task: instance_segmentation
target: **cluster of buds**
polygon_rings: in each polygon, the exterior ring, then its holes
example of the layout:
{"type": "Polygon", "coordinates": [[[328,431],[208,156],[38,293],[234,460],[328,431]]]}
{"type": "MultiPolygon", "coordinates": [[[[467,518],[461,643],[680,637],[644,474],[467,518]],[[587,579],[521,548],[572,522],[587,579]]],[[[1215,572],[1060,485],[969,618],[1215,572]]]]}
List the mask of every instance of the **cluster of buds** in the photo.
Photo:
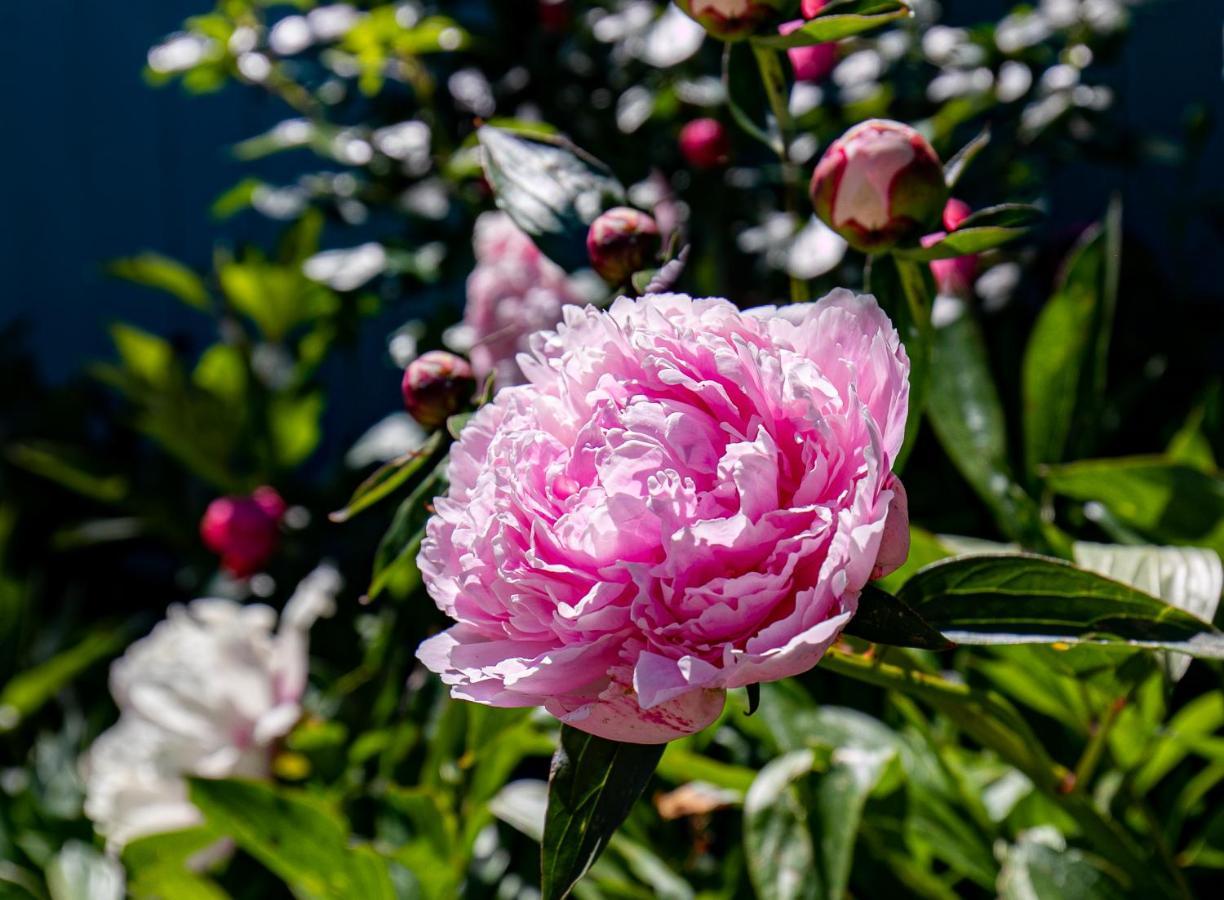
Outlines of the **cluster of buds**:
{"type": "Polygon", "coordinates": [[[811,195],[817,216],[858,250],[873,253],[886,250],[901,240],[917,240],[934,226],[949,197],[941,161],[929,142],[913,128],[889,120],[868,120],[851,129],[828,148],[816,168],[811,184],[811,195]]]}
{"type": "Polygon", "coordinates": [[[200,535],[205,545],[221,557],[221,567],[237,578],[246,578],[262,570],[277,550],[280,540],[280,524],[286,511],[286,504],[274,488],[265,486],[257,489],[250,496],[228,496],[215,499],[208,506],[200,524],[200,535]]]}
{"type": "Polygon", "coordinates": [[[786,4],[786,0],[675,0],[680,9],[704,27],[713,36],[722,40],[739,40],[756,31],[763,22],[778,14],[786,4]]]}
{"type": "Polygon", "coordinates": [[[403,401],[408,412],[426,429],[436,429],[444,426],[448,419],[468,406],[476,389],[476,379],[471,365],[464,359],[447,351],[436,350],[425,353],[411,362],[405,370],[401,384],[403,401]]]}
{"type": "Polygon", "coordinates": [[[587,235],[587,250],[592,267],[610,285],[624,285],[633,274],[648,267],[657,259],[661,246],[660,230],[654,219],[646,213],[627,207],[617,207],[602,213],[592,224],[587,235]]]}

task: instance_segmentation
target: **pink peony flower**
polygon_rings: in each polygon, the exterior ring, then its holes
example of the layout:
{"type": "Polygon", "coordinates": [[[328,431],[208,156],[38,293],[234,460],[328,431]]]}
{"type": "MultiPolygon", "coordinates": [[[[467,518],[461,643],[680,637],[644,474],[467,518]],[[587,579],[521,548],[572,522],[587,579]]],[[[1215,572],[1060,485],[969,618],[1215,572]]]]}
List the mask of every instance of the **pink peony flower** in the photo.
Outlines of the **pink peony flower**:
{"type": "Polygon", "coordinates": [[[494,372],[499,386],[518,383],[522,376],[515,357],[527,348],[527,339],[534,332],[555,326],[560,319],[563,305],[580,301],[578,293],[563,270],[542,254],[532,241],[503,212],[481,214],[475,226],[474,245],[477,265],[468,278],[463,339],[455,349],[467,351],[478,381],[482,382],[494,372]]]}
{"type": "Polygon", "coordinates": [[[682,154],[687,162],[695,168],[704,169],[715,168],[726,164],[730,156],[730,142],[725,126],[714,118],[701,118],[688,122],[680,132],[679,143],[682,154]]]}
{"type": "Polygon", "coordinates": [[[934,224],[946,201],[947,193],[941,162],[928,141],[908,125],[886,120],[869,120],[854,127],[827,148],[815,171],[811,184],[811,196],[818,216],[857,249],[877,253],[904,239],[917,239],[928,225],[934,224]]]}
{"type": "Polygon", "coordinates": [[[534,337],[523,366],[528,383],[502,391],[470,421],[451,453],[449,494],[437,500],[418,562],[433,600],[458,624],[422,644],[417,656],[463,699],[503,707],[542,706],[576,728],[621,742],[658,743],[698,731],[719,716],[727,689],[791,676],[813,667],[852,617],[865,582],[895,569],[904,558],[906,504],[890,465],[902,443],[907,412],[909,362],[895,330],[873,299],[838,290],[817,303],[742,312],[726,300],[667,295],[617,300],[607,312],[567,306],[562,326],[534,337]]]}
{"type": "MultiPolygon", "coordinates": [[[[978,255],[971,254],[959,257],[930,261],[930,267],[939,295],[965,298],[971,296],[978,269],[978,255]]],[[[955,231],[965,219],[972,215],[972,209],[964,201],[953,198],[948,200],[943,213],[943,223],[947,231],[934,233],[923,238],[921,243],[925,247],[932,246],[946,237],[948,232],[955,231]]]]}
{"type": "Polygon", "coordinates": [[[233,496],[217,498],[210,503],[200,523],[201,538],[209,549],[221,556],[221,566],[237,578],[245,578],[261,570],[275,553],[280,541],[279,525],[287,506],[273,487],[259,487],[250,497],[233,496]]]}

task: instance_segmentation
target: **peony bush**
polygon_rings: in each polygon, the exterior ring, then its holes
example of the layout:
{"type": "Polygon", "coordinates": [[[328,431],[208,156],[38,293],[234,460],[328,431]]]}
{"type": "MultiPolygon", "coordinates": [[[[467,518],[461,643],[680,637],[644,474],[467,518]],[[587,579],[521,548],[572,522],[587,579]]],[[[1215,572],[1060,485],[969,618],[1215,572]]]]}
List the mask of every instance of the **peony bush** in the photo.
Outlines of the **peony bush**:
{"type": "MultiPolygon", "coordinates": [[[[46,898],[516,898],[1211,897],[1222,852],[1219,810],[1224,519],[1216,301],[1158,270],[1187,210],[1163,197],[1171,223],[1140,222],[1082,173],[1112,179],[1119,149],[1160,147],[1192,185],[1202,134],[1178,150],[1115,109],[1116,62],[1135,61],[1134,34],[1166,8],[1116,0],[1019,5],[994,22],[978,4],[836,0],[269,3],[225,0],[149,51],[147,76],[201,93],[225,87],[264,95],[269,127],[232,148],[242,163],[279,155],[216,202],[223,237],[203,272],[149,251],[114,263],[113,274],[178,298],[196,328],[171,337],[128,322],[113,327],[114,354],[82,382],[44,392],[17,364],[0,486],[0,896],[46,898]],[[266,248],[230,240],[274,232],[266,248]]],[[[1125,172],[1126,201],[1155,178],[1125,172]]]]}

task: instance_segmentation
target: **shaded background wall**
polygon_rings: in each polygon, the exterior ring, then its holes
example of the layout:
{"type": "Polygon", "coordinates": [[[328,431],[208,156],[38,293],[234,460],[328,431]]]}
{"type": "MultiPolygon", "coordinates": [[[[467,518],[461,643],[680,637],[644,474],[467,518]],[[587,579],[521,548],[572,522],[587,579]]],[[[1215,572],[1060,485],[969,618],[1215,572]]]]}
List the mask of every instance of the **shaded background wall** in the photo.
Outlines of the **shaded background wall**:
{"type": "MultiPolygon", "coordinates": [[[[233,88],[198,98],[175,88],[152,89],[141,74],[148,47],[190,15],[206,10],[208,0],[125,0],[120,4],[81,0],[0,0],[0,28],[6,51],[0,66],[0,84],[9,132],[0,142],[0,327],[19,320],[27,326],[26,341],[46,377],[58,381],[110,352],[105,325],[122,318],[164,333],[194,328],[191,313],[175,303],[105,276],[106,261],[148,248],[206,268],[215,240],[255,240],[268,230],[253,214],[220,224],[210,218],[209,207],[219,194],[253,169],[229,157],[226,147],[273,124],[281,111],[274,100],[233,88]]],[[[1159,0],[1137,9],[1122,65],[1109,74],[1123,118],[1132,127],[1180,141],[1188,108],[1197,103],[1217,122],[1224,121],[1221,50],[1224,0],[1159,0]]],[[[1168,212],[1224,198],[1224,134],[1214,131],[1195,192],[1184,192],[1173,169],[1153,165],[1066,170],[1052,187],[1055,223],[1084,221],[1099,216],[1111,190],[1123,191],[1128,229],[1156,250],[1158,265],[1184,267],[1187,283],[1217,296],[1224,281],[1224,249],[1219,230],[1201,226],[1183,242],[1175,240],[1168,212]]],[[[966,24],[1001,16],[1012,4],[996,0],[948,0],[944,5],[948,24],[966,24]]],[[[274,178],[278,161],[260,170],[274,178]]],[[[348,372],[357,389],[363,373],[348,372]]],[[[386,410],[385,397],[372,405],[386,410]]]]}

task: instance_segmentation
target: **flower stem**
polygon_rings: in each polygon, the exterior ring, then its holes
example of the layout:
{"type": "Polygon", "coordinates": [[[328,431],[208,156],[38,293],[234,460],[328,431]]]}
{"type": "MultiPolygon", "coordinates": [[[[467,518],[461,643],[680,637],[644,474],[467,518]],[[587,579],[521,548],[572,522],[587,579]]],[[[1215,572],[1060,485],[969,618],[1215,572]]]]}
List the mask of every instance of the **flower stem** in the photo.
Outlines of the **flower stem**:
{"type": "MultiPolygon", "coordinates": [[[[790,115],[786,78],[777,50],[753,43],[752,48],[771,110],[777,127],[777,138],[773,146],[780,160],[784,207],[797,227],[800,221],[799,176],[798,167],[794,165],[790,157],[791,136],[793,131],[793,122],[790,115]]],[[[805,280],[791,276],[790,281],[792,302],[804,302],[810,299],[810,289],[805,280]]]]}

